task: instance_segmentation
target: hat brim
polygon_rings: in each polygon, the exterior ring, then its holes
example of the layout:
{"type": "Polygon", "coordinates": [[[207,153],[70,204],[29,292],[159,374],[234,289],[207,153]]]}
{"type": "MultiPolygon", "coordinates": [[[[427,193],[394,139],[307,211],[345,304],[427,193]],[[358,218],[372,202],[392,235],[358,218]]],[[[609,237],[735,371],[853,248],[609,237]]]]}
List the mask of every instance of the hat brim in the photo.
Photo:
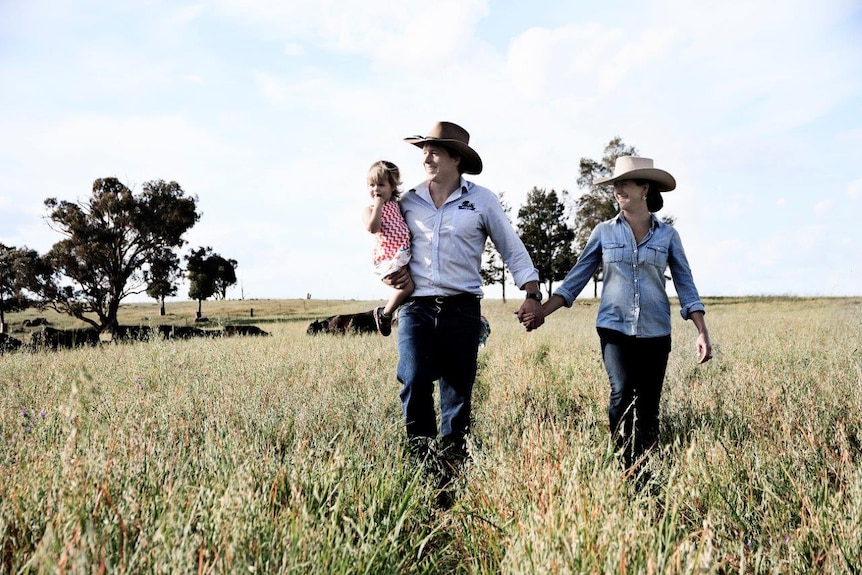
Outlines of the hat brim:
{"type": "Polygon", "coordinates": [[[671,174],[663,170],[655,168],[644,168],[642,169],[637,169],[614,176],[606,178],[601,178],[594,181],[594,185],[604,185],[613,183],[622,180],[629,180],[640,179],[649,181],[655,184],[658,192],[669,192],[675,189],[676,185],[675,180],[671,174]]]}
{"type": "Polygon", "coordinates": [[[411,136],[403,140],[417,147],[421,148],[426,144],[435,144],[440,145],[454,151],[457,155],[461,157],[461,167],[464,173],[476,175],[480,174],[483,169],[483,163],[479,155],[471,148],[459,140],[450,139],[432,138],[421,136],[411,136]]]}

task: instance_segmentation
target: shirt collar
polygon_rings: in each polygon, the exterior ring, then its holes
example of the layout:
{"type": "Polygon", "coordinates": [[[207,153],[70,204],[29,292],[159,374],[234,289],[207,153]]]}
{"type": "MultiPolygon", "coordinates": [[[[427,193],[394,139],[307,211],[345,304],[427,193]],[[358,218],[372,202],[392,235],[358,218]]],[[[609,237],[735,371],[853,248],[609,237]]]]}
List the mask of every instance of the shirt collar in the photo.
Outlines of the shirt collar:
{"type": "MultiPolygon", "coordinates": [[[[651,213],[651,228],[655,229],[661,226],[661,221],[656,217],[654,213],[651,213]]],[[[616,223],[626,223],[621,212],[620,212],[610,220],[616,223]]]]}
{"type": "MultiPolygon", "coordinates": [[[[474,188],[474,183],[467,180],[462,175],[460,181],[460,195],[470,192],[474,188]]],[[[430,194],[429,187],[427,179],[419,185],[409,190],[408,193],[416,193],[423,190],[426,194],[430,194]]],[[[455,196],[454,192],[452,195],[455,196]]]]}

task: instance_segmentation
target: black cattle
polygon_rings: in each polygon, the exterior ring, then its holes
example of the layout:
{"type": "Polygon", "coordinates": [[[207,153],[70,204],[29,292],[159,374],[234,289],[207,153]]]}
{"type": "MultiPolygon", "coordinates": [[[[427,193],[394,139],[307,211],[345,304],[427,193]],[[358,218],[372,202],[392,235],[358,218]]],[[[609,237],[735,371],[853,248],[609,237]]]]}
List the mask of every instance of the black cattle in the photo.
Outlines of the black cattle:
{"type": "Polygon", "coordinates": [[[157,330],[160,335],[166,339],[189,339],[193,337],[203,337],[213,335],[206,330],[191,326],[158,325],[157,330]]]}
{"type": "Polygon", "coordinates": [[[69,349],[77,347],[88,346],[94,346],[100,343],[99,331],[92,328],[81,328],[66,330],[60,330],[46,326],[40,330],[31,334],[31,344],[34,349],[46,349],[57,350],[61,348],[69,349]]]}
{"type": "Polygon", "coordinates": [[[317,320],[308,326],[307,333],[310,334],[324,333],[339,334],[352,334],[377,333],[377,329],[374,317],[374,311],[370,310],[353,314],[341,314],[329,317],[323,320],[317,320]]]}
{"type": "Polygon", "coordinates": [[[224,335],[229,336],[239,335],[240,336],[269,336],[270,334],[257,326],[251,325],[225,325],[222,330],[224,335]]]}
{"type": "Polygon", "coordinates": [[[114,341],[146,341],[152,338],[154,331],[152,327],[148,326],[121,326],[116,327],[113,332],[113,337],[114,341]]]}
{"type": "Polygon", "coordinates": [[[320,333],[324,333],[328,332],[329,326],[329,319],[324,319],[322,320],[316,320],[311,323],[307,329],[307,334],[314,335],[320,333]]]}
{"type": "Polygon", "coordinates": [[[3,353],[15,351],[21,348],[22,342],[17,339],[10,336],[4,333],[0,333],[0,353],[3,353]]]}
{"type": "Polygon", "coordinates": [[[22,327],[36,327],[50,325],[47,319],[43,317],[38,317],[31,319],[25,319],[22,323],[22,327]]]}

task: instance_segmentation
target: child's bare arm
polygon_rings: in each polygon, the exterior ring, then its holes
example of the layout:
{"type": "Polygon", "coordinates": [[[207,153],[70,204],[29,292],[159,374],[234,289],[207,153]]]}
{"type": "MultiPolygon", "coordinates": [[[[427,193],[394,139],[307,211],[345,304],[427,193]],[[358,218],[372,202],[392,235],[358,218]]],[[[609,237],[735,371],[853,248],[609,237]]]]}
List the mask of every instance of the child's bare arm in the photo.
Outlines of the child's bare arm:
{"type": "Polygon", "coordinates": [[[379,232],[381,228],[381,222],[382,210],[384,202],[381,197],[373,197],[373,203],[364,209],[364,223],[368,232],[373,233],[379,232]]]}

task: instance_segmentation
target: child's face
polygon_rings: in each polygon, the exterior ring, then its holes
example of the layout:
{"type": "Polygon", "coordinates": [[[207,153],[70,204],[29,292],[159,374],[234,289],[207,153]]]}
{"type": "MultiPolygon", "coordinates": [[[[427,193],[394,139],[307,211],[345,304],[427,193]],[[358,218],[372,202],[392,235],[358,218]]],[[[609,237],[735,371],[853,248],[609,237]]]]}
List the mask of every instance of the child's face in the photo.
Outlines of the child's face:
{"type": "Polygon", "coordinates": [[[369,192],[372,199],[379,197],[388,202],[391,198],[394,190],[392,184],[387,180],[378,183],[374,181],[369,180],[368,187],[369,192]]]}

